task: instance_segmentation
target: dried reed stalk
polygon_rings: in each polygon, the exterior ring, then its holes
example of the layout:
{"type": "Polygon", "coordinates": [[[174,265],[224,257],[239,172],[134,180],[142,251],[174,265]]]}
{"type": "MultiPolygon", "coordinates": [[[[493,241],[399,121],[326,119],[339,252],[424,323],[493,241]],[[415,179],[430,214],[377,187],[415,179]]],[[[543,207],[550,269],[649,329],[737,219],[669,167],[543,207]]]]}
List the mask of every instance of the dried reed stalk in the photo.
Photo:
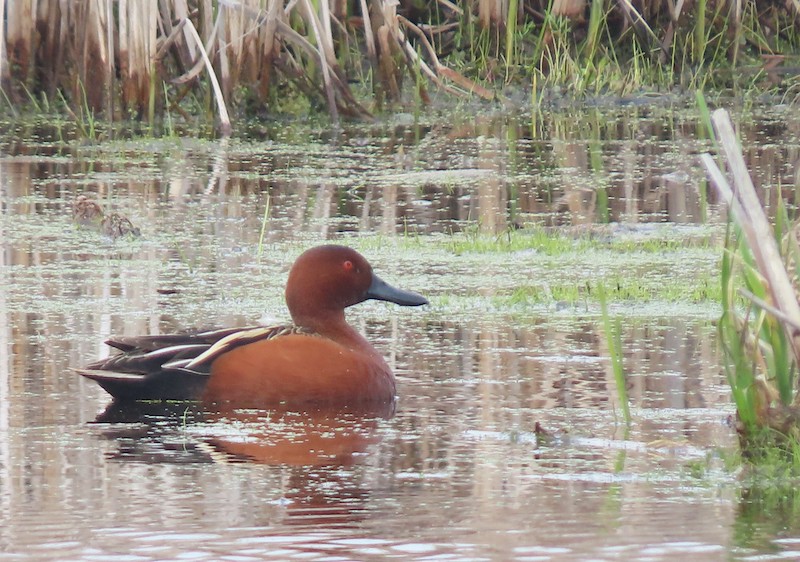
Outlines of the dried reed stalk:
{"type": "MultiPolygon", "coordinates": [[[[369,116],[369,112],[355,99],[336,54],[340,46],[334,40],[333,25],[347,32],[340,20],[347,16],[348,3],[342,0],[237,0],[97,0],[70,3],[64,0],[0,0],[0,21],[5,17],[6,25],[0,29],[0,80],[23,89],[33,78],[34,54],[49,61],[47,66],[37,69],[37,76],[45,76],[52,96],[60,88],[70,91],[72,103],[81,109],[69,109],[76,118],[86,110],[104,109],[109,120],[115,118],[114,97],[119,93],[126,117],[132,111],[153,120],[157,102],[162,96],[157,74],[168,72],[179,75],[170,82],[183,87],[176,97],[179,102],[205,68],[210,77],[223,131],[231,128],[225,101],[238,83],[259,84],[258,93],[265,98],[276,68],[311,95],[323,95],[334,123],[341,111],[353,116],[369,116]],[[308,38],[292,27],[302,27],[308,38]]],[[[417,25],[397,16],[395,0],[358,0],[364,24],[364,41],[371,66],[384,76],[392,97],[399,98],[404,63],[411,71],[418,69],[430,80],[451,93],[473,92],[490,99],[494,94],[442,65],[425,33],[417,25]],[[424,61],[404,33],[414,34],[425,50],[424,61]]],[[[449,0],[437,0],[446,10],[463,15],[463,10],[449,0]]],[[[502,16],[508,0],[502,0],[498,13],[502,16]]],[[[170,105],[182,112],[172,97],[170,105]]]]}
{"type": "Polygon", "coordinates": [[[586,4],[586,0],[553,0],[551,11],[552,14],[558,16],[563,16],[569,18],[575,18],[585,12],[586,4]]]}
{"type": "Polygon", "coordinates": [[[772,306],[780,312],[779,320],[791,345],[796,364],[800,364],[800,331],[796,328],[800,323],[800,306],[782,260],[779,249],[768,220],[763,210],[748,172],[728,113],[723,109],[718,109],[712,113],[712,120],[718,140],[724,151],[735,189],[731,189],[724,175],[719,169],[713,159],[707,154],[702,155],[701,159],[714,185],[719,192],[723,200],[729,204],[747,240],[748,245],[756,261],[760,273],[767,281],[772,302],[772,306]]]}
{"type": "Polygon", "coordinates": [[[88,107],[97,111],[106,105],[105,89],[108,85],[108,77],[113,50],[109,50],[107,34],[112,15],[108,2],[90,2],[85,5],[85,11],[83,15],[83,27],[85,32],[82,36],[83,41],[81,59],[81,83],[74,86],[75,98],[85,102],[88,107]]]}
{"type": "MultiPolygon", "coordinates": [[[[201,73],[205,66],[205,60],[200,53],[211,53],[214,45],[216,44],[217,36],[221,21],[221,15],[218,16],[213,25],[209,25],[210,30],[210,34],[205,43],[205,46],[200,45],[198,46],[191,32],[187,30],[185,37],[187,48],[193,55],[192,60],[196,60],[184,74],[170,81],[174,84],[184,84],[193,80],[201,73]]],[[[172,34],[163,42],[155,57],[160,60],[177,39],[189,20],[184,19],[174,28],[172,34]]]]}
{"type": "MultiPolygon", "coordinates": [[[[194,60],[199,60],[199,49],[191,38],[191,32],[184,26],[184,21],[190,17],[190,9],[187,0],[172,0],[172,18],[162,18],[161,23],[164,27],[164,34],[170,37],[175,33],[175,27],[179,28],[179,33],[183,33],[185,49],[175,49],[177,57],[180,62],[180,68],[183,69],[190,67],[194,60]],[[177,21],[177,25],[172,24],[177,21]]],[[[212,26],[205,27],[202,21],[199,21],[200,31],[207,31],[212,26]]],[[[159,47],[159,52],[163,48],[159,47]]]]}
{"type": "Polygon", "coordinates": [[[106,118],[113,121],[114,115],[114,77],[115,73],[114,52],[114,20],[113,15],[112,0],[106,0],[105,10],[107,15],[106,20],[106,48],[107,52],[106,79],[106,118]]]}
{"type": "MultiPolygon", "coordinates": [[[[5,91],[8,87],[10,79],[10,75],[6,44],[5,26],[0,25],[0,87],[5,91]]],[[[5,21],[6,5],[6,0],[0,0],[0,22],[5,21]]]]}
{"type": "Polygon", "coordinates": [[[6,30],[7,34],[7,53],[9,66],[16,69],[18,83],[27,84],[32,72],[34,46],[33,41],[35,34],[35,0],[13,0],[7,4],[6,30]]]}
{"type": "MultiPolygon", "coordinates": [[[[221,20],[219,53],[221,73],[220,77],[223,91],[226,98],[230,99],[232,91],[236,85],[244,83],[250,84],[259,80],[259,75],[262,66],[259,54],[260,48],[261,25],[260,21],[251,17],[251,13],[259,13],[262,2],[258,0],[223,0],[219,3],[221,20]]],[[[273,1],[270,5],[280,7],[281,2],[273,1]]]]}
{"type": "Polygon", "coordinates": [[[372,23],[375,28],[377,65],[379,83],[382,87],[379,91],[387,94],[389,99],[395,100],[400,98],[400,86],[402,78],[402,74],[395,61],[402,52],[395,39],[397,24],[396,3],[382,0],[373,0],[372,5],[374,9],[372,23]]]}
{"type": "Polygon", "coordinates": [[[623,12],[633,27],[638,37],[646,44],[648,44],[652,41],[658,42],[658,37],[645,19],[636,8],[630,0],[620,0],[619,4],[622,8],[623,12]]]}
{"type": "Polygon", "coordinates": [[[733,24],[731,28],[730,60],[733,62],[734,66],[738,59],[740,44],[741,43],[740,39],[742,35],[742,20],[744,4],[742,0],[731,0],[729,3],[730,14],[733,24]]]}
{"type": "Polygon", "coordinates": [[[508,14],[508,0],[478,0],[478,18],[480,23],[483,28],[488,29],[493,26],[499,29],[505,27],[508,14]]]}
{"type": "Polygon", "coordinates": [[[48,96],[52,97],[56,91],[59,72],[63,58],[63,50],[60,45],[60,39],[62,12],[67,7],[62,7],[57,0],[39,0],[37,7],[37,16],[36,27],[38,34],[34,44],[34,48],[36,55],[36,75],[41,77],[41,87],[48,96]]]}
{"type": "Polygon", "coordinates": [[[270,81],[272,77],[272,72],[274,64],[274,57],[278,51],[276,33],[279,18],[283,15],[282,2],[273,1],[269,3],[261,34],[262,40],[262,67],[260,73],[260,87],[263,98],[268,94],[270,81]]]}
{"type": "Polygon", "coordinates": [[[371,67],[373,71],[377,71],[378,63],[375,37],[372,26],[367,0],[359,0],[362,17],[366,48],[371,67]]]}
{"type": "Polygon", "coordinates": [[[217,87],[221,89],[217,95],[215,90],[215,95],[230,98],[232,90],[231,74],[228,45],[231,37],[228,34],[230,30],[230,25],[229,18],[225,16],[229,13],[223,4],[219,9],[217,21],[221,23],[217,28],[217,40],[218,44],[215,50],[219,58],[219,78],[217,87]]]}
{"type": "MultiPolygon", "coordinates": [[[[221,4],[235,4],[240,7],[243,13],[256,22],[262,32],[271,56],[267,70],[271,69],[272,59],[278,52],[277,45],[294,45],[314,61],[314,66],[319,69],[323,79],[323,94],[334,122],[338,121],[338,112],[345,109],[350,115],[369,116],[369,112],[357,101],[350,90],[343,72],[339,69],[330,26],[330,12],[326,9],[327,18],[320,18],[308,0],[291,3],[284,10],[282,0],[271,0],[266,11],[245,6],[231,0],[221,0],[221,4]],[[316,46],[289,25],[286,13],[290,9],[296,9],[308,29],[312,30],[316,46]],[[322,20],[328,20],[327,27],[322,20]]],[[[300,63],[293,59],[290,53],[285,52],[286,57],[283,63],[290,67],[294,78],[300,78],[312,83],[312,79],[300,63]]]]}
{"type": "Polygon", "coordinates": [[[327,27],[322,23],[309,0],[302,0],[307,22],[313,31],[316,41],[326,97],[330,114],[334,124],[338,125],[339,120],[335,94],[331,78],[332,66],[336,62],[330,26],[330,17],[326,10],[328,0],[322,0],[320,3],[323,14],[322,20],[327,22],[327,27]]]}
{"type": "Polygon", "coordinates": [[[155,101],[154,74],[155,70],[153,64],[156,52],[157,10],[154,2],[133,0],[119,0],[119,71],[121,79],[122,99],[124,106],[129,110],[135,110],[141,115],[146,106],[148,110],[148,116],[152,119],[155,101]]]}
{"type": "Polygon", "coordinates": [[[684,0],[679,0],[676,2],[670,2],[669,11],[670,20],[663,38],[660,43],[661,48],[661,52],[659,56],[659,60],[662,64],[666,63],[669,52],[672,48],[676,29],[684,4],[684,0]]]}

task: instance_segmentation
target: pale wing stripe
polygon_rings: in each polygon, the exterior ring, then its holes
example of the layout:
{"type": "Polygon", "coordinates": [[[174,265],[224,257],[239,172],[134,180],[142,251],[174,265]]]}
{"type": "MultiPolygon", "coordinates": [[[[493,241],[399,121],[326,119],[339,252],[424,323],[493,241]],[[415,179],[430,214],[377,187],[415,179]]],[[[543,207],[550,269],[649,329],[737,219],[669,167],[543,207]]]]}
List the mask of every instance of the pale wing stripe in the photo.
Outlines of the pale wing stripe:
{"type": "MultiPolygon", "coordinates": [[[[213,336],[218,334],[222,334],[230,332],[233,334],[238,333],[235,328],[221,328],[202,332],[196,334],[197,337],[204,337],[213,336]]],[[[263,326],[250,326],[246,327],[241,327],[237,329],[240,331],[263,328],[263,326]]]]}
{"type": "Polygon", "coordinates": [[[91,378],[97,378],[119,380],[141,380],[144,376],[140,374],[125,373],[113,371],[82,369],[76,369],[77,372],[84,376],[91,378]]]}
{"type": "Polygon", "coordinates": [[[209,344],[183,344],[185,345],[180,345],[162,348],[157,350],[146,353],[145,356],[149,358],[158,358],[162,356],[170,357],[184,351],[198,349],[207,348],[209,344]]]}
{"type": "Polygon", "coordinates": [[[190,370],[207,361],[215,358],[238,344],[243,345],[257,341],[267,339],[271,339],[286,335],[295,334],[314,335],[314,332],[304,328],[293,325],[280,325],[276,326],[268,326],[246,329],[229,335],[221,339],[200,355],[182,367],[190,370]]]}
{"type": "Polygon", "coordinates": [[[184,369],[191,369],[203,363],[207,360],[227,351],[232,344],[241,339],[257,339],[264,338],[268,339],[274,336],[277,327],[273,326],[269,327],[261,327],[233,333],[223,338],[210,347],[208,350],[201,354],[186,365],[184,369]]]}

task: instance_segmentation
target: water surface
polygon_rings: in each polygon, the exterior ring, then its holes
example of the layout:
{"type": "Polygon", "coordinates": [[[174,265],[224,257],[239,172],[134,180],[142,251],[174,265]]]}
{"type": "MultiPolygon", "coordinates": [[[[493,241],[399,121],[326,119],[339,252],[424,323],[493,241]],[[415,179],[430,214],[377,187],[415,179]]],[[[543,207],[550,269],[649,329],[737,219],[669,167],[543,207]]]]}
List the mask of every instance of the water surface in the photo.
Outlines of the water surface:
{"type": "MultiPolygon", "coordinates": [[[[716,302],[686,292],[670,298],[656,288],[715,279],[726,215],[706,188],[695,154],[710,147],[691,111],[659,107],[557,115],[539,123],[490,114],[468,120],[390,123],[348,129],[340,136],[300,129],[224,141],[182,139],[63,143],[49,136],[3,141],[0,162],[0,512],[0,559],[151,560],[363,560],[387,558],[429,560],[671,560],[678,556],[716,560],[797,557],[800,538],[791,502],[776,502],[745,485],[735,468],[731,405],[715,339],[716,302]],[[308,246],[330,241],[352,245],[364,253],[385,280],[428,295],[432,306],[412,310],[371,302],[351,309],[348,318],[384,353],[399,379],[396,411],[371,413],[248,411],[204,412],[181,404],[132,412],[107,411],[108,395],[69,370],[106,355],[105,337],[287,320],[282,290],[291,261],[308,246]],[[598,281],[636,293],[636,298],[614,298],[611,311],[620,321],[634,420],[629,430],[622,421],[594,291],[598,281]],[[71,202],[84,192],[141,227],[142,238],[111,239],[72,222],[71,202]],[[488,251],[479,244],[543,227],[575,248],[530,247],[488,251]],[[601,241],[587,253],[584,241],[601,241]]],[[[741,127],[749,161],[768,206],[782,189],[791,206],[798,183],[798,119],[780,107],[746,116],[741,127]]]]}

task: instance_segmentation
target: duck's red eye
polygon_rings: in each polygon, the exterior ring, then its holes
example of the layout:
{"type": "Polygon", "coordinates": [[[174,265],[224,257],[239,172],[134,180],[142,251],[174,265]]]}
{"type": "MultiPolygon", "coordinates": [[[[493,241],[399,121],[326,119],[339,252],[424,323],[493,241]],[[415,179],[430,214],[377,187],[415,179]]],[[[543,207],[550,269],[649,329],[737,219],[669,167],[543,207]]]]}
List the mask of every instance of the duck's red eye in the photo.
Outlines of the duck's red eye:
{"type": "Polygon", "coordinates": [[[349,260],[346,260],[343,264],[343,268],[348,272],[353,270],[354,266],[353,262],[349,260]]]}

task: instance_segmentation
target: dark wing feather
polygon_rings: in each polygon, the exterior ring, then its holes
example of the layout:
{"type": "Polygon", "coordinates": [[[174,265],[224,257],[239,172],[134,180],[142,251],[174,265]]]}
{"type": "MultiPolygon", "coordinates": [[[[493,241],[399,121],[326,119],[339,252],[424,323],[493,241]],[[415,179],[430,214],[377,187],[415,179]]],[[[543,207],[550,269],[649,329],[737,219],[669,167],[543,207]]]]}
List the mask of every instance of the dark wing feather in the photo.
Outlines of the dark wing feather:
{"type": "Polygon", "coordinates": [[[292,325],[278,325],[227,329],[190,334],[112,338],[106,343],[122,352],[77,370],[82,375],[95,381],[116,399],[125,400],[165,399],[190,400],[199,398],[205,387],[212,363],[217,357],[233,348],[264,339],[270,339],[292,333],[310,333],[306,330],[292,325]]]}
{"type": "Polygon", "coordinates": [[[233,333],[258,327],[259,326],[230,328],[193,333],[150,336],[125,336],[109,338],[105,343],[110,346],[125,352],[137,350],[142,351],[152,351],[168,347],[184,345],[204,344],[212,345],[219,340],[233,333]]]}
{"type": "Polygon", "coordinates": [[[86,369],[93,370],[101,370],[140,375],[154,372],[162,368],[165,363],[181,359],[197,357],[209,348],[209,344],[202,343],[198,344],[182,344],[157,348],[151,351],[147,348],[131,348],[127,351],[109,357],[87,365],[86,369]]]}

